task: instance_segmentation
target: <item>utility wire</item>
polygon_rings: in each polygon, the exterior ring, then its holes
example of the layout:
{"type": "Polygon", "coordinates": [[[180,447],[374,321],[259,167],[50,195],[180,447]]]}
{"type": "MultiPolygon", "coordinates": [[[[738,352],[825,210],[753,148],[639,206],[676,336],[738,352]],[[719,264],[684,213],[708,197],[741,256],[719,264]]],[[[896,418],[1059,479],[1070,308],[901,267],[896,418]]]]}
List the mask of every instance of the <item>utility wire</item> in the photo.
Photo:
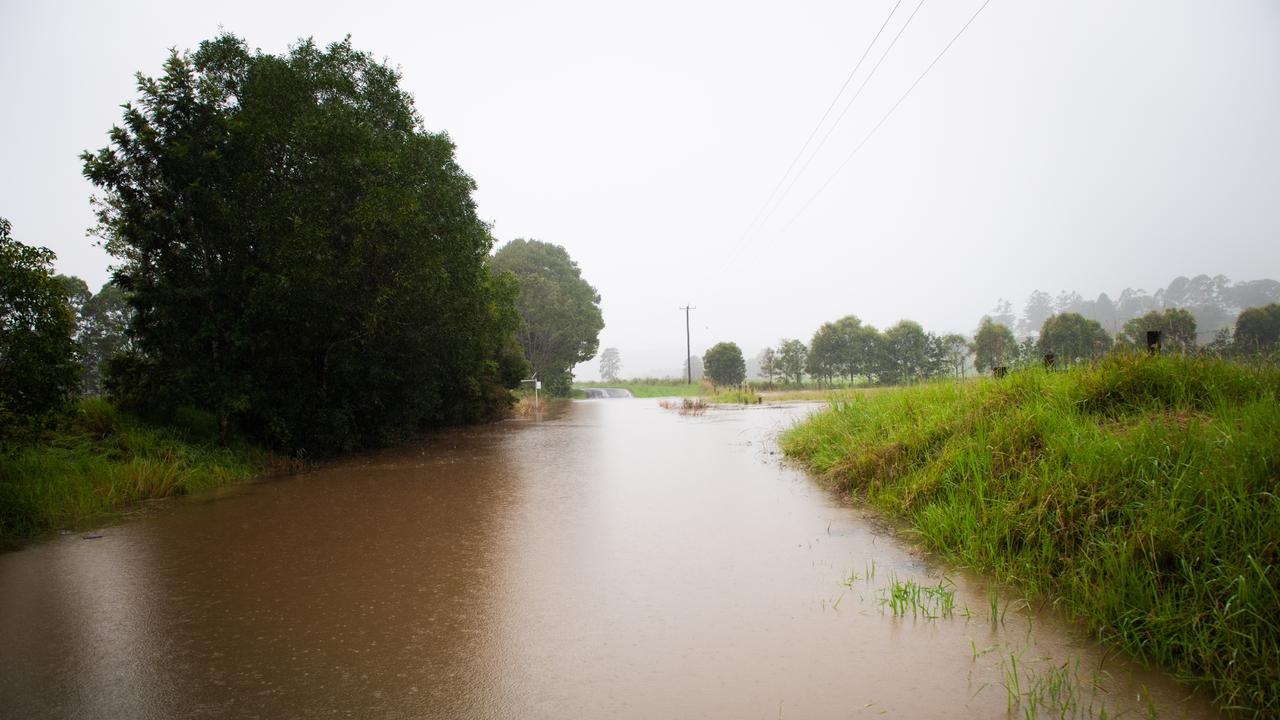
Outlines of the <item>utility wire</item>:
{"type": "Polygon", "coordinates": [[[840,173],[886,121],[952,46],[985,8],[991,0],[985,0],[982,4],[936,56],[933,60],[875,125],[793,217],[786,224],[779,232],[779,236],[786,231],[808,208],[840,173]]]}
{"type": "Polygon", "coordinates": [[[739,241],[741,243],[755,228],[794,168],[802,157],[847,88],[903,1],[897,1],[875,35],[870,42],[815,126],[807,137],[802,146],[785,171],[739,241]]]}
{"type": "Polygon", "coordinates": [[[775,212],[803,174],[819,153],[847,113],[896,44],[923,5],[925,0],[920,1],[894,37],[854,94],[849,100],[800,169],[792,178],[791,182],[783,193],[774,209],[775,212]]]}

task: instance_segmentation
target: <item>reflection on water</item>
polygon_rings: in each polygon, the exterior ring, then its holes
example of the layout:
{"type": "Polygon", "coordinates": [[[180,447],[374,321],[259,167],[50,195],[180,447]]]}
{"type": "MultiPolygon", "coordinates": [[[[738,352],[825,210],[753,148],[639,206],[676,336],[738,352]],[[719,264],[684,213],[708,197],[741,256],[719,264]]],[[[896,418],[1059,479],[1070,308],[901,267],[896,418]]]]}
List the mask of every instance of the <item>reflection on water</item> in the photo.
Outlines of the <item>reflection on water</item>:
{"type": "Polygon", "coordinates": [[[229,497],[184,502],[151,518],[105,530],[103,539],[63,538],[0,558],[0,715],[18,717],[627,717],[993,717],[1009,712],[1010,666],[1018,662],[1020,692],[1043,694],[1069,674],[1078,717],[1126,709],[1145,717],[1148,700],[1169,717],[1214,717],[1202,698],[1105,653],[1049,615],[1014,608],[993,624],[987,589],[962,574],[952,573],[959,613],[946,620],[896,618],[878,600],[891,577],[936,582],[941,571],[777,461],[768,438],[806,410],[798,407],[714,410],[702,417],[678,417],[648,399],[577,402],[557,416],[440,433],[412,447],[360,457],[305,476],[247,487],[229,497]]]}

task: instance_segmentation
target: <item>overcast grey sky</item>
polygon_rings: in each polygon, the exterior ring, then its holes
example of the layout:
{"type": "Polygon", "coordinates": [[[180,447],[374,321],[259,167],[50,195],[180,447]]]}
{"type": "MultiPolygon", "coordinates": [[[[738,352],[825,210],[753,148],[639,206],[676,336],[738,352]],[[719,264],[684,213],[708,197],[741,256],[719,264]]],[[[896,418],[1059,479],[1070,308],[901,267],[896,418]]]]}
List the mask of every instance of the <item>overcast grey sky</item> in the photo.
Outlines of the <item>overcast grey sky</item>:
{"type": "MultiPolygon", "coordinates": [[[[354,45],[399,67],[429,130],[450,133],[461,164],[478,182],[478,206],[500,242],[527,236],[564,245],[602,295],[606,325],[600,347],[619,347],[625,375],[676,374],[684,356],[684,304],[693,303],[694,353],[722,340],[736,341],[749,355],[785,336],[807,340],[821,323],[851,313],[880,328],[909,317],[931,330],[970,332],[999,296],[1021,302],[1032,289],[1075,290],[1088,297],[1133,286],[1154,290],[1178,275],[1224,274],[1237,281],[1280,276],[1280,2],[1036,2],[993,0],[851,159],[851,154],[983,2],[978,0],[903,1],[831,115],[837,115],[910,16],[909,25],[789,193],[753,225],[789,165],[896,2],[603,2],[249,3],[36,2],[0,0],[0,165],[0,215],[11,219],[17,240],[54,249],[59,271],[84,277],[94,289],[107,279],[110,259],[84,233],[93,220],[78,153],[102,147],[123,103],[135,97],[133,73],[158,74],[168,48],[190,49],[224,28],[267,52],[282,52],[300,36],[326,43],[350,34],[354,45]]],[[[595,361],[579,368],[580,377],[595,377],[595,361]]]]}

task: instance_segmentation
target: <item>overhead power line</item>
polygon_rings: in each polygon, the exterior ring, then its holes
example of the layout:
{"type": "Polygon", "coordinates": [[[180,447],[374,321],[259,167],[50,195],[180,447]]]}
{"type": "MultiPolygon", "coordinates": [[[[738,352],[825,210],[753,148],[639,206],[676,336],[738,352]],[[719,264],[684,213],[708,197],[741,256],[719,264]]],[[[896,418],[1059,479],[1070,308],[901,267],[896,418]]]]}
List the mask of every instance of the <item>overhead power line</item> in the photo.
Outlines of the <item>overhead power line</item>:
{"type": "Polygon", "coordinates": [[[924,70],[863,138],[810,198],[779,232],[779,236],[788,229],[812,204],[849,163],[896,110],[982,12],[991,0],[985,0],[969,19],[941,50],[924,70]]]}
{"type": "Polygon", "coordinates": [[[821,128],[858,71],[873,47],[880,37],[903,0],[898,0],[888,14],[877,32],[869,43],[853,68],[849,73],[817,123],[813,128],[797,153],[788,166],[768,197],[755,216],[743,235],[743,240],[749,235],[759,222],[798,162],[804,155],[810,144],[821,128]]]}
{"type": "Polygon", "coordinates": [[[775,212],[819,153],[843,119],[894,47],[923,5],[926,0],[920,0],[912,12],[893,38],[863,81],[819,142],[800,169],[792,178],[790,183],[782,194],[774,208],[775,212]]]}

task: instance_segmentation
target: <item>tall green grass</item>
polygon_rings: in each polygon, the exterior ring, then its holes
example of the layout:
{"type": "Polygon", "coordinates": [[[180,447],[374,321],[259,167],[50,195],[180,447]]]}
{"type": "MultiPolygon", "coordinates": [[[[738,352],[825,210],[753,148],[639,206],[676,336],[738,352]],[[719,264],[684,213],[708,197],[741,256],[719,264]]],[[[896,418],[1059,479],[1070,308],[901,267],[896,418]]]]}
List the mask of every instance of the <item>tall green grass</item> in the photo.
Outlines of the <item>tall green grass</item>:
{"type": "Polygon", "coordinates": [[[1275,365],[1243,365],[1221,360],[1114,354],[1096,365],[1055,372],[1028,369],[999,381],[947,382],[851,397],[814,416],[782,437],[784,452],[803,461],[837,487],[892,515],[908,519],[926,545],[1037,596],[1057,600],[1085,620],[1101,639],[1118,644],[1135,657],[1173,669],[1183,679],[1211,688],[1221,706],[1259,716],[1280,716],[1280,371],[1275,365]]]}
{"type": "Polygon", "coordinates": [[[39,442],[0,453],[0,544],[12,546],[24,539],[49,530],[78,527],[118,511],[141,500],[187,494],[233,482],[244,481],[264,471],[272,459],[265,452],[246,445],[218,446],[200,417],[182,417],[171,427],[150,426],[120,412],[103,399],[83,399],[55,430],[39,442]]]}

